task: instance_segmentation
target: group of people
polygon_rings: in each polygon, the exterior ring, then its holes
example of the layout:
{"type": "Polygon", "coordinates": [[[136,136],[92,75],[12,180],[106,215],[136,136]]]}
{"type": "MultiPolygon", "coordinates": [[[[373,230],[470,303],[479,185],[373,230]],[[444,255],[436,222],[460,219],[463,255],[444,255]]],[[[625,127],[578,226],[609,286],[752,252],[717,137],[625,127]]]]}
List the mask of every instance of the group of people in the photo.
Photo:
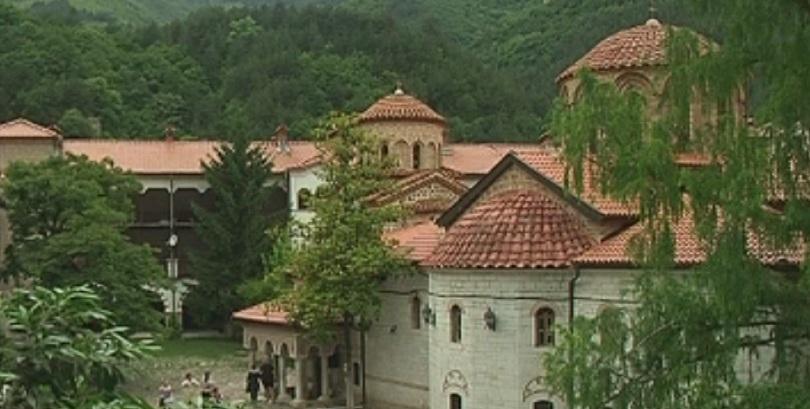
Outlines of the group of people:
{"type": "MultiPolygon", "coordinates": [[[[272,362],[268,360],[258,367],[254,364],[248,372],[246,380],[246,391],[249,395],[252,402],[257,402],[260,390],[263,388],[265,397],[268,402],[273,402],[275,394],[274,391],[274,368],[272,362]]],[[[218,388],[212,380],[210,371],[205,371],[202,382],[194,378],[190,372],[185,374],[180,384],[183,389],[199,387],[201,403],[210,402],[221,402],[222,396],[218,388]]],[[[165,379],[158,388],[158,407],[165,408],[169,406],[174,400],[174,391],[170,383],[165,379]]]]}
{"type": "MultiPolygon", "coordinates": [[[[211,371],[205,371],[203,375],[203,381],[201,382],[194,378],[190,372],[185,374],[180,384],[183,389],[200,387],[200,398],[203,403],[208,401],[221,402],[222,396],[218,388],[213,381],[211,375],[211,371]]],[[[174,401],[174,391],[170,383],[165,379],[158,388],[158,407],[163,408],[167,407],[174,401]]]]}
{"type": "Polygon", "coordinates": [[[256,402],[259,396],[260,386],[264,389],[265,397],[268,402],[272,402],[274,398],[274,369],[271,361],[267,360],[259,367],[253,364],[247,375],[246,382],[246,392],[249,393],[251,402],[256,402]]]}

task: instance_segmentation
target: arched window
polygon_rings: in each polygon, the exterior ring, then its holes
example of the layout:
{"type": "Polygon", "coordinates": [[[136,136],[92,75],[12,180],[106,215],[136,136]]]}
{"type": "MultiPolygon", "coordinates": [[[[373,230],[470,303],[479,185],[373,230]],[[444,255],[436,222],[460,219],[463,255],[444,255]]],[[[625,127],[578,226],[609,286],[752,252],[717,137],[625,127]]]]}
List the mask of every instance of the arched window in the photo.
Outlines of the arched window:
{"type": "Polygon", "coordinates": [[[414,296],[411,300],[411,306],[410,304],[411,314],[410,312],[411,318],[411,325],[412,329],[420,329],[421,325],[421,301],[418,296],[414,296]]]}
{"type": "Polygon", "coordinates": [[[421,165],[421,144],[416,142],[413,146],[412,151],[412,161],[413,169],[420,169],[421,165]]]}
{"type": "Polygon", "coordinates": [[[541,400],[533,403],[533,409],[554,409],[554,406],[552,402],[545,400],[541,400]]]}
{"type": "Polygon", "coordinates": [[[355,362],[354,364],[353,362],[353,379],[354,385],[359,386],[361,385],[362,374],[361,371],[361,367],[359,363],[355,362]]]}
{"type": "Polygon", "coordinates": [[[450,310],[450,334],[451,342],[456,343],[460,343],[462,338],[462,325],[461,308],[457,305],[453,305],[450,310]]]}
{"type": "Polygon", "coordinates": [[[458,394],[451,394],[449,400],[449,408],[452,409],[462,409],[462,399],[460,395],[458,394]]]}
{"type": "Polygon", "coordinates": [[[297,195],[298,207],[299,210],[307,210],[310,206],[310,201],[312,194],[309,189],[303,188],[299,190],[297,195]]]}
{"type": "Polygon", "coordinates": [[[380,154],[383,159],[387,158],[389,154],[389,150],[388,145],[384,143],[384,144],[381,145],[380,150],[380,154]]]}
{"type": "Polygon", "coordinates": [[[541,308],[535,312],[534,318],[535,322],[535,346],[545,346],[554,345],[554,312],[549,308],[541,308]]]}

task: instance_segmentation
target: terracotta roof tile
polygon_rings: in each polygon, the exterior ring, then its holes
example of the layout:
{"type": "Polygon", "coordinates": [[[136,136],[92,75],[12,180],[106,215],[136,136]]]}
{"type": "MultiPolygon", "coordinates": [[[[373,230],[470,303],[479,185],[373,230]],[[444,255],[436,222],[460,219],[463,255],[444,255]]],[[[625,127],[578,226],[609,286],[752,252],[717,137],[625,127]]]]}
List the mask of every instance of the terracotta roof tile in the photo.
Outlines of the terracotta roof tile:
{"type": "Polygon", "coordinates": [[[604,39],[584,56],[560,74],[557,80],[559,81],[572,76],[582,68],[587,68],[593,71],[603,71],[661,65],[666,64],[666,41],[668,28],[655,19],[651,19],[645,24],[620,31],[604,39]]]}
{"type": "Polygon", "coordinates": [[[394,94],[389,95],[382,98],[373,104],[357,118],[362,123],[380,121],[403,120],[412,120],[436,122],[445,125],[447,121],[426,104],[414,97],[404,93],[401,89],[397,89],[394,94]]]}
{"type": "MultiPolygon", "coordinates": [[[[532,150],[519,150],[515,152],[516,156],[522,161],[560,186],[564,186],[565,180],[565,166],[559,153],[552,149],[544,149],[542,150],[534,149],[532,150]]],[[[579,197],[586,202],[602,213],[609,216],[632,216],[638,213],[637,205],[633,203],[624,203],[620,201],[606,197],[605,195],[600,194],[598,187],[594,185],[590,172],[586,169],[586,174],[583,181],[583,190],[579,197]]]]}
{"type": "Polygon", "coordinates": [[[59,134],[54,130],[41,126],[22,118],[19,118],[8,122],[0,124],[0,138],[58,138],[59,134]]]}
{"type": "MultiPolygon", "coordinates": [[[[200,162],[209,160],[215,153],[215,148],[222,143],[218,141],[117,140],[87,139],[71,139],[64,142],[65,151],[88,156],[92,160],[112,159],[117,166],[137,174],[200,174],[204,171],[200,162]]],[[[320,160],[321,155],[314,143],[302,141],[289,142],[289,152],[281,152],[271,142],[258,142],[269,152],[275,172],[283,172],[291,169],[304,168],[317,164],[320,160]]]]}
{"type": "Polygon", "coordinates": [[[587,228],[580,219],[562,205],[538,191],[513,190],[503,193],[473,207],[449,228],[425,264],[442,268],[554,268],[567,266],[572,259],[594,244],[587,228]]]}
{"type": "Polygon", "coordinates": [[[431,221],[426,221],[421,223],[397,229],[384,233],[384,239],[395,242],[395,246],[399,249],[405,251],[407,258],[422,265],[432,253],[443,235],[443,230],[431,221]]]}
{"type": "Polygon", "coordinates": [[[442,157],[442,167],[466,175],[483,175],[487,173],[505,156],[512,151],[526,151],[537,150],[541,151],[546,149],[537,144],[492,143],[468,144],[470,143],[456,143],[447,145],[442,157]]]}
{"type": "MultiPolygon", "coordinates": [[[[630,246],[633,238],[644,232],[642,223],[636,223],[617,234],[606,239],[575,259],[577,264],[606,266],[615,265],[630,265],[635,263],[630,246]]],[[[675,240],[675,254],[674,261],[676,265],[683,266],[695,265],[705,261],[706,253],[696,233],[692,217],[685,215],[675,222],[672,226],[675,240]]]]}
{"type": "MultiPolygon", "coordinates": [[[[630,247],[633,238],[643,233],[643,227],[639,222],[617,234],[605,240],[576,258],[575,262],[584,265],[608,266],[629,265],[635,264],[630,247]]],[[[707,254],[706,249],[696,233],[693,216],[686,214],[672,224],[675,241],[675,252],[674,263],[679,266],[692,266],[705,262],[707,254]]],[[[765,265],[775,265],[784,263],[797,265],[803,262],[806,247],[802,240],[797,240],[795,244],[786,249],[776,250],[759,237],[761,236],[752,231],[748,231],[748,242],[749,254],[758,259],[765,265]]]]}
{"type": "Polygon", "coordinates": [[[278,306],[271,303],[267,302],[252,306],[243,310],[234,313],[233,318],[237,320],[261,323],[278,324],[285,325],[289,324],[288,313],[284,311],[278,306]]]}

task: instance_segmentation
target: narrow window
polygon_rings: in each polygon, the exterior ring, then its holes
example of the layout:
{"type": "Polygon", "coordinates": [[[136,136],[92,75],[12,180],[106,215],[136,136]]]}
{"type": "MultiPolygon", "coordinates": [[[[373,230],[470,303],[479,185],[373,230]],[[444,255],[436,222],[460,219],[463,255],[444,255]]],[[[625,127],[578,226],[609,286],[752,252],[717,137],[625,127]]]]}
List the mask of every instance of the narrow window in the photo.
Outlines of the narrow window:
{"type": "Polygon", "coordinates": [[[535,346],[546,346],[554,344],[554,312],[548,308],[540,308],[535,314],[535,346]]]}
{"type": "Polygon", "coordinates": [[[462,400],[460,395],[458,394],[451,394],[450,396],[449,405],[450,409],[462,409],[462,400]]]}
{"type": "Polygon", "coordinates": [[[389,150],[387,144],[383,144],[380,149],[380,153],[382,158],[384,159],[388,157],[389,153],[389,150]]]}
{"type": "Polygon", "coordinates": [[[354,363],[353,364],[353,377],[354,385],[359,386],[361,385],[361,374],[360,369],[361,371],[360,364],[356,362],[354,363]]]}
{"type": "Polygon", "coordinates": [[[312,195],[309,189],[303,188],[298,191],[297,199],[298,201],[298,210],[307,210],[310,206],[310,200],[312,195]]]}
{"type": "Polygon", "coordinates": [[[554,406],[552,402],[545,400],[540,400],[533,403],[533,409],[554,409],[554,406]]]}
{"type": "Polygon", "coordinates": [[[462,334],[461,325],[462,324],[461,309],[458,305],[453,305],[450,311],[450,322],[451,338],[451,342],[456,343],[460,343],[462,338],[462,334]]]}
{"type": "Polygon", "coordinates": [[[416,296],[411,299],[411,325],[412,329],[420,329],[421,325],[421,300],[416,296]]]}
{"type": "Polygon", "coordinates": [[[413,145],[412,159],[413,169],[420,169],[421,165],[421,144],[417,143],[413,145]]]}

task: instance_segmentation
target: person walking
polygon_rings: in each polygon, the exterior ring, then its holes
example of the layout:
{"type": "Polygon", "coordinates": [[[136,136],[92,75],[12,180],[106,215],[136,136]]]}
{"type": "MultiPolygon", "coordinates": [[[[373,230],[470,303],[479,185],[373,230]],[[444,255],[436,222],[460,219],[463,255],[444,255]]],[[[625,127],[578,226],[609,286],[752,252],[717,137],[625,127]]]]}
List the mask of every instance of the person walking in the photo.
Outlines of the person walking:
{"type": "Polygon", "coordinates": [[[255,363],[248,372],[246,382],[246,390],[250,395],[250,399],[252,402],[256,402],[258,398],[258,394],[260,387],[261,372],[257,369],[255,363]]]}
{"type": "Polygon", "coordinates": [[[268,402],[272,402],[274,398],[274,368],[271,360],[267,359],[260,367],[261,378],[261,382],[265,392],[265,397],[268,402]]]}

